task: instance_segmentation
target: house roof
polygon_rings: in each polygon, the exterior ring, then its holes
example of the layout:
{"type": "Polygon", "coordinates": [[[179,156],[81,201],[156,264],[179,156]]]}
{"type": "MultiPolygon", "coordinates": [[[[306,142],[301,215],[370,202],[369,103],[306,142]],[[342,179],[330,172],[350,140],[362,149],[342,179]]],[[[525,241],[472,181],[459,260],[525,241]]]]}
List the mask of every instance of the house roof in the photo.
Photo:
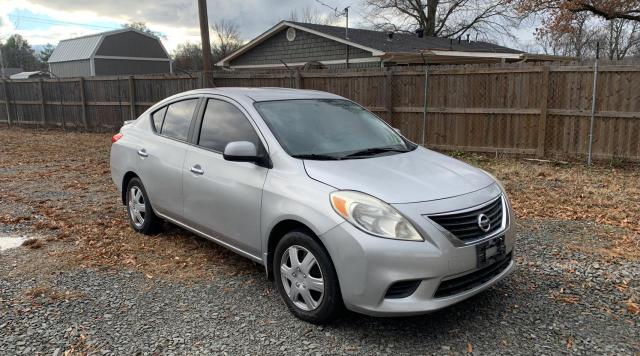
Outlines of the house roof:
{"type": "Polygon", "coordinates": [[[60,41],[49,58],[48,63],[63,62],[90,59],[95,54],[105,37],[125,32],[135,32],[159,41],[157,37],[135,29],[129,28],[125,28],[116,30],[93,34],[64,40],[60,41]]]}
{"type": "Polygon", "coordinates": [[[345,38],[345,28],[341,27],[289,21],[282,21],[277,24],[242,47],[217,63],[218,66],[228,65],[230,61],[246,52],[260,43],[286,28],[291,27],[371,52],[372,56],[378,56],[386,59],[395,58],[397,54],[405,55],[409,54],[418,55],[427,51],[431,56],[466,57],[519,59],[524,52],[506,47],[486,42],[462,40],[427,36],[419,37],[415,34],[394,33],[391,40],[388,36],[388,32],[353,28],[348,29],[348,38],[345,38]]]}
{"type": "MultiPolygon", "coordinates": [[[[469,42],[462,40],[429,36],[419,37],[415,34],[402,33],[398,32],[393,34],[393,38],[389,41],[388,32],[353,28],[349,28],[348,33],[348,40],[386,53],[393,52],[418,52],[428,50],[443,50],[473,52],[508,53],[520,54],[524,52],[487,42],[473,41],[469,42]]],[[[345,32],[344,27],[292,22],[297,25],[337,37],[344,38],[345,32]]]]}
{"type": "Polygon", "coordinates": [[[32,76],[37,75],[49,75],[45,72],[41,71],[25,71],[27,72],[22,72],[14,74],[10,76],[10,79],[28,79],[32,76]]]}

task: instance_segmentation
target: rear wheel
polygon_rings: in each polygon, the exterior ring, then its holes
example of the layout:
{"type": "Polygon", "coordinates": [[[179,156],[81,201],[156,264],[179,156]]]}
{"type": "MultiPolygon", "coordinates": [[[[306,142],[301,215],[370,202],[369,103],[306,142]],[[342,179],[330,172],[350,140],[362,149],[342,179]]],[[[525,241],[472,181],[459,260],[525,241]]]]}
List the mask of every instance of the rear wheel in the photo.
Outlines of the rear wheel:
{"type": "Polygon", "coordinates": [[[153,234],[160,230],[163,221],[154,214],[154,213],[143,185],[139,178],[135,177],[130,180],[126,189],[126,197],[128,217],[131,227],[137,232],[145,234],[153,234]]]}
{"type": "Polygon", "coordinates": [[[273,261],[274,283],[276,288],[291,312],[300,319],[316,324],[328,322],[337,317],[342,308],[342,301],[336,272],[327,253],[323,247],[304,231],[293,231],[286,234],[277,245],[273,261]]]}

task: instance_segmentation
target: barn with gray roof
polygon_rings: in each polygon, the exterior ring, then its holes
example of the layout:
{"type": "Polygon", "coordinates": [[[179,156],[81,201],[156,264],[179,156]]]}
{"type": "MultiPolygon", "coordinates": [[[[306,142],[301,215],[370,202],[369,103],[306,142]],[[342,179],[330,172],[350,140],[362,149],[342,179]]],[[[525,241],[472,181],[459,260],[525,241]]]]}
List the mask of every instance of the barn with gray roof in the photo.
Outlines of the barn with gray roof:
{"type": "Polygon", "coordinates": [[[113,31],[94,34],[60,41],[48,61],[50,72],[59,77],[81,77],[111,75],[123,75],[172,73],[172,64],[168,53],[158,38],[138,30],[128,28],[113,31]]]}

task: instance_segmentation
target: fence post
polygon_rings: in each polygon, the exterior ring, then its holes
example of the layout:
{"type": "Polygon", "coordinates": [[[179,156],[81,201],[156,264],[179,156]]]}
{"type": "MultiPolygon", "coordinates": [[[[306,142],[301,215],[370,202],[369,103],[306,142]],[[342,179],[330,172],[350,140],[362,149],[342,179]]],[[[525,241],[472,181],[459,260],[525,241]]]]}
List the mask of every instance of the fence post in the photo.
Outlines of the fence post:
{"type": "Polygon", "coordinates": [[[429,95],[429,91],[428,89],[429,83],[428,81],[429,77],[428,65],[425,61],[424,68],[424,96],[423,111],[422,134],[421,146],[426,147],[426,135],[427,117],[428,107],[429,95]]]}
{"type": "Polygon", "coordinates": [[[594,66],[593,78],[592,93],[592,102],[590,122],[589,136],[588,149],[588,166],[592,165],[592,153],[594,128],[596,108],[596,102],[598,74],[598,65],[600,44],[597,41],[596,46],[596,56],[594,66]]]}
{"type": "Polygon", "coordinates": [[[57,79],[57,85],[59,100],[59,107],[62,114],[60,117],[61,124],[63,131],[66,131],[65,109],[65,107],[63,103],[65,101],[63,100],[64,94],[63,96],[64,91],[62,90],[61,89],[61,81],[59,77],[57,79]]]}
{"type": "Polygon", "coordinates": [[[541,81],[542,91],[540,101],[540,114],[538,126],[538,140],[536,154],[537,157],[543,157],[545,154],[546,136],[546,132],[548,108],[549,79],[550,70],[549,66],[543,66],[541,74],[542,76],[541,81]]]}
{"type": "Polygon", "coordinates": [[[85,89],[84,78],[80,77],[79,80],[79,85],[81,104],[81,113],[82,121],[85,131],[88,131],[87,109],[85,94],[85,89]]]}
{"type": "Polygon", "coordinates": [[[303,89],[303,79],[299,70],[296,70],[295,75],[295,87],[298,89],[303,89]]]}
{"type": "Polygon", "coordinates": [[[136,101],[135,84],[135,80],[134,76],[129,76],[129,88],[130,114],[131,120],[135,120],[136,118],[136,101]]]}
{"type": "Polygon", "coordinates": [[[44,93],[43,84],[43,80],[39,78],[39,91],[41,100],[40,101],[40,107],[42,127],[46,127],[46,103],[44,93]]]}
{"type": "Polygon", "coordinates": [[[389,69],[385,72],[384,83],[385,107],[388,118],[390,124],[393,118],[393,95],[392,91],[393,73],[391,69],[389,69]]]}
{"type": "Polygon", "coordinates": [[[11,120],[11,116],[9,100],[8,88],[7,81],[5,80],[3,80],[4,97],[5,101],[5,106],[7,114],[7,122],[10,127],[12,123],[11,120]]]}

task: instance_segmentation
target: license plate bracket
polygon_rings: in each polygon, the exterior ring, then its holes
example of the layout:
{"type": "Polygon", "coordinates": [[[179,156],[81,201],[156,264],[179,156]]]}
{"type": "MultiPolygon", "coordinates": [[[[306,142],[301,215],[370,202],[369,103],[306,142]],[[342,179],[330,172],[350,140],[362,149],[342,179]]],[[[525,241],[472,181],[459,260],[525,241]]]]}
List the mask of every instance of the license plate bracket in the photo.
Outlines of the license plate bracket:
{"type": "Polygon", "coordinates": [[[506,254],[505,235],[501,235],[496,237],[495,237],[476,245],[477,265],[478,268],[482,268],[489,265],[499,261],[504,258],[506,254]]]}

